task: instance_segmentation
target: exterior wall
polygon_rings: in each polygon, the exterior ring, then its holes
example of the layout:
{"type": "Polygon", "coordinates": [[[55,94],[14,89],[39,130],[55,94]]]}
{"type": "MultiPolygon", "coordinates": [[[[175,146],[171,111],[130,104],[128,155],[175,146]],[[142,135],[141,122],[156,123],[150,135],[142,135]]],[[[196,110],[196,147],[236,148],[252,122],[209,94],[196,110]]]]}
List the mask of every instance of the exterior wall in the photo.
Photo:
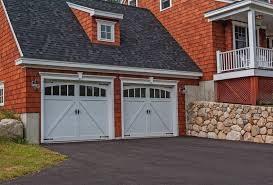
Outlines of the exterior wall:
{"type": "Polygon", "coordinates": [[[259,37],[260,47],[262,47],[266,48],[267,44],[266,35],[266,30],[264,29],[260,29],[259,32],[259,37]]]}
{"type": "Polygon", "coordinates": [[[7,17],[5,15],[3,7],[0,1],[0,81],[4,81],[5,101],[4,108],[11,109],[19,113],[27,112],[26,111],[27,104],[26,99],[27,91],[25,77],[26,79],[26,70],[20,67],[15,65],[15,60],[21,57],[18,49],[10,27],[8,23],[7,17]]]}
{"type": "Polygon", "coordinates": [[[248,105],[233,104],[210,102],[194,102],[191,106],[189,110],[189,121],[187,129],[187,135],[192,136],[203,137],[207,138],[229,140],[244,141],[260,143],[268,143],[273,144],[273,107],[250,106],[248,105]]]}
{"type": "Polygon", "coordinates": [[[160,7],[159,1],[139,0],[139,7],[149,8],[153,13],[161,22],[170,33],[176,40],[180,45],[191,57],[198,65],[202,70],[204,74],[203,80],[213,80],[213,75],[216,71],[216,50],[223,50],[223,46],[216,37],[221,39],[224,30],[219,23],[209,23],[204,17],[204,13],[210,10],[212,10],[223,6],[227,4],[225,3],[218,2],[214,0],[172,0],[172,7],[161,12],[160,7]],[[218,29],[214,28],[220,26],[221,31],[218,34],[218,29]]]}
{"type": "MultiPolygon", "coordinates": [[[[121,74],[99,73],[94,72],[90,73],[88,72],[84,72],[85,75],[112,76],[116,77],[114,81],[114,108],[115,116],[114,114],[115,120],[115,135],[117,138],[121,137],[122,130],[121,119],[122,115],[121,110],[121,84],[120,77],[144,78],[148,79],[148,76],[131,75],[121,74]]],[[[184,89],[185,85],[198,85],[199,81],[200,80],[182,79],[162,77],[155,77],[155,79],[175,80],[179,80],[178,89],[178,113],[179,131],[179,135],[185,135],[186,133],[185,99],[185,95],[183,94],[182,89],[184,89]]],[[[28,88],[27,98],[27,111],[34,113],[40,113],[41,107],[41,89],[35,90],[32,88],[28,88]]],[[[38,81],[39,84],[41,84],[41,79],[39,73],[40,72],[64,73],[74,74],[78,71],[70,71],[52,70],[28,68],[26,69],[27,77],[27,83],[31,85],[31,81],[34,80],[38,81]]]]}
{"type": "Polygon", "coordinates": [[[92,43],[103,44],[120,46],[120,25],[119,21],[115,20],[102,18],[91,16],[89,15],[91,14],[72,8],[71,9],[72,11],[81,25],[87,35],[92,43]],[[100,19],[112,21],[116,22],[115,27],[115,42],[109,42],[99,41],[97,38],[97,24],[96,19],[100,19]]]}

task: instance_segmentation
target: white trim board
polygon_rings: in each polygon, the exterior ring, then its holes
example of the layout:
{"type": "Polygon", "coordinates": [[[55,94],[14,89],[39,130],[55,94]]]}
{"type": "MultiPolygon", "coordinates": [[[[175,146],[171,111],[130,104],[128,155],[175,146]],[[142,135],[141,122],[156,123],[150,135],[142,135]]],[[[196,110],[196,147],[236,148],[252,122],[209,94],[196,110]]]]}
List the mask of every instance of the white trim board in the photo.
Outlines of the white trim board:
{"type": "Polygon", "coordinates": [[[273,4],[269,4],[269,3],[256,0],[245,0],[243,1],[242,1],[225,6],[221,8],[210,11],[204,14],[204,16],[206,19],[207,17],[209,22],[223,19],[227,18],[230,16],[243,12],[247,11],[252,10],[263,13],[271,15],[273,15],[273,4]]]}
{"type": "Polygon", "coordinates": [[[121,66],[105,65],[97,64],[79,63],[73,62],[55,61],[51,60],[33,59],[25,58],[21,58],[17,60],[16,61],[16,65],[25,66],[23,67],[40,68],[52,69],[65,70],[88,71],[99,72],[117,73],[132,74],[137,75],[135,74],[150,76],[161,76],[182,78],[193,79],[198,79],[204,75],[200,72],[181,71],[160,69],[146,68],[131,67],[121,66]]]}
{"type": "Polygon", "coordinates": [[[20,55],[20,57],[23,57],[23,53],[20,46],[17,38],[12,25],[6,9],[5,6],[4,2],[1,0],[0,0],[2,4],[4,12],[8,22],[10,28],[13,36],[16,43],[16,45],[19,51],[20,55]]]}
{"type": "Polygon", "coordinates": [[[73,8],[90,14],[90,16],[96,16],[110,18],[119,19],[123,19],[123,14],[121,14],[110,12],[100,10],[96,9],[89,8],[87,7],[72,3],[68,2],[66,2],[70,8],[73,8]]]}
{"type": "Polygon", "coordinates": [[[236,71],[217,74],[215,74],[213,78],[215,80],[213,81],[218,81],[222,80],[231,79],[247,77],[255,76],[264,77],[272,77],[273,79],[273,72],[272,70],[260,69],[247,69],[245,70],[236,71]]]}

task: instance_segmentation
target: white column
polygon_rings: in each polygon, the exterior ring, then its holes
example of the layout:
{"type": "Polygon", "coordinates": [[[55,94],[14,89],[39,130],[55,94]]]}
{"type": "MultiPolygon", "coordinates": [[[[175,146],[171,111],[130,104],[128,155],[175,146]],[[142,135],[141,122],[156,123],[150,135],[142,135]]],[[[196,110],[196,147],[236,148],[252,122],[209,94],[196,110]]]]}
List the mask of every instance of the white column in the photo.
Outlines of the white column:
{"type": "Polygon", "coordinates": [[[222,66],[221,55],[221,51],[218,50],[216,53],[217,57],[216,56],[217,60],[217,74],[221,73],[222,66]]]}
{"type": "Polygon", "coordinates": [[[250,68],[255,68],[257,67],[256,60],[256,14],[254,10],[250,10],[248,13],[248,22],[249,36],[249,40],[250,56],[250,68]]]}

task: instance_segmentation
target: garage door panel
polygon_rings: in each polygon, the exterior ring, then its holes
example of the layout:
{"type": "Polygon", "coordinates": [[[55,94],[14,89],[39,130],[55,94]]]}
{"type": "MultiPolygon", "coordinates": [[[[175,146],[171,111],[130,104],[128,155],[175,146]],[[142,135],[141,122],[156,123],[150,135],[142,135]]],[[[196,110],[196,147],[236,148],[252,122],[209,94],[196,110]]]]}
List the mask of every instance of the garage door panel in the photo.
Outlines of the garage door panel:
{"type": "Polygon", "coordinates": [[[77,119],[75,116],[76,105],[75,102],[71,101],[64,101],[48,100],[45,102],[45,106],[51,108],[45,110],[45,124],[46,122],[44,129],[45,135],[45,139],[52,140],[52,139],[56,140],[58,138],[65,138],[63,137],[70,138],[75,138],[77,135],[76,127],[77,119]]]}
{"type": "Polygon", "coordinates": [[[146,116],[147,104],[144,102],[134,102],[133,105],[135,106],[128,106],[128,105],[132,105],[131,102],[125,102],[124,111],[125,109],[124,120],[126,124],[124,125],[125,135],[131,135],[129,136],[136,135],[142,135],[146,134],[147,114],[146,116]]]}
{"type": "Polygon", "coordinates": [[[172,133],[173,132],[172,119],[172,115],[170,111],[170,106],[166,105],[166,102],[162,103],[157,102],[156,104],[151,104],[151,112],[150,117],[151,121],[150,124],[150,131],[153,135],[153,133],[157,133],[157,134],[161,133],[164,135],[168,133],[172,133]],[[161,107],[165,107],[165,109],[164,109],[161,107]]]}
{"type": "Polygon", "coordinates": [[[108,106],[107,101],[98,101],[92,100],[90,101],[82,101],[79,103],[80,107],[80,115],[79,119],[80,131],[80,135],[83,136],[87,136],[100,138],[102,136],[108,136],[108,123],[109,125],[108,118],[108,106]]]}
{"type": "Polygon", "coordinates": [[[161,101],[157,101],[155,102],[151,102],[151,132],[152,132],[156,131],[157,133],[160,129],[158,128],[161,128],[163,133],[168,132],[172,132],[173,128],[173,121],[172,104],[171,102],[161,101]]]}

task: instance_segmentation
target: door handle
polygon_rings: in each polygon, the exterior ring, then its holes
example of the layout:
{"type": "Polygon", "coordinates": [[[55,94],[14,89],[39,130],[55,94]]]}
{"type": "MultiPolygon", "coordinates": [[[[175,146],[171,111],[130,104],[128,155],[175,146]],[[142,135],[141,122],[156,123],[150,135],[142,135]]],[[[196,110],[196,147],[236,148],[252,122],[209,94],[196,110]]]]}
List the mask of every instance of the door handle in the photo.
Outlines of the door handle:
{"type": "Polygon", "coordinates": [[[78,114],[77,109],[75,110],[75,114],[78,114]]]}
{"type": "Polygon", "coordinates": [[[146,113],[149,114],[151,114],[151,110],[147,109],[146,113]]]}
{"type": "Polygon", "coordinates": [[[78,113],[79,115],[80,111],[78,108],[78,113]]]}
{"type": "Polygon", "coordinates": [[[151,114],[151,110],[149,110],[149,114],[151,114]]]}

